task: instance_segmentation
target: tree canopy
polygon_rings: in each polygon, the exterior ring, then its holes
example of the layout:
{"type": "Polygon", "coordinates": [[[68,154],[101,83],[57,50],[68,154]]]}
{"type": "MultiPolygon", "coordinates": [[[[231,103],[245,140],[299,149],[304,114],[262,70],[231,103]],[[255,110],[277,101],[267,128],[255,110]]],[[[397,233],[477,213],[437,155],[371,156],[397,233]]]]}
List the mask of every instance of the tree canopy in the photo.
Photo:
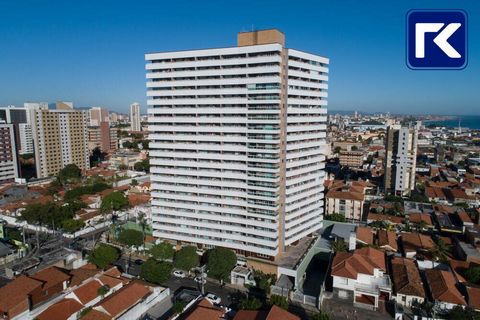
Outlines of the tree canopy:
{"type": "Polygon", "coordinates": [[[149,251],[149,252],[153,257],[154,258],[158,260],[172,260],[174,256],[175,252],[175,251],[172,245],[168,242],[164,241],[151,247],[149,251]]]}
{"type": "Polygon", "coordinates": [[[31,224],[46,226],[52,228],[57,229],[61,228],[68,232],[72,232],[80,229],[85,225],[80,221],[74,220],[75,213],[86,206],[83,202],[77,201],[73,201],[65,205],[61,206],[53,202],[48,202],[44,204],[38,203],[27,205],[21,213],[20,219],[24,220],[31,224]]]}
{"type": "Polygon", "coordinates": [[[149,172],[150,168],[149,160],[147,157],[147,159],[137,162],[134,165],[134,169],[137,171],[142,171],[149,172]]]}
{"type": "Polygon", "coordinates": [[[471,283],[479,285],[480,283],[480,266],[475,266],[466,270],[465,275],[467,280],[471,283]]]}
{"type": "Polygon", "coordinates": [[[69,164],[64,167],[64,168],[60,170],[57,176],[58,179],[60,183],[65,184],[75,181],[78,181],[81,177],[81,170],[77,165],[73,164],[69,164]]]}
{"type": "Polygon", "coordinates": [[[347,246],[344,240],[340,239],[336,239],[332,244],[332,248],[334,252],[346,252],[347,250],[347,246]]]}
{"type": "Polygon", "coordinates": [[[208,276],[214,278],[218,280],[222,280],[226,281],[230,276],[231,270],[235,267],[237,260],[236,254],[231,250],[223,247],[219,247],[208,251],[207,256],[208,276]]]}
{"type": "Polygon", "coordinates": [[[108,212],[111,210],[120,210],[124,208],[128,207],[128,200],[123,193],[118,191],[114,191],[103,198],[100,209],[101,212],[108,212]]]}
{"type": "Polygon", "coordinates": [[[170,278],[173,267],[171,263],[166,262],[158,261],[154,259],[148,259],[141,267],[141,271],[140,276],[145,280],[152,283],[158,284],[162,284],[166,282],[170,278]]]}
{"type": "Polygon", "coordinates": [[[262,303],[261,301],[257,299],[252,297],[253,298],[244,298],[240,300],[238,307],[242,310],[257,310],[261,308],[262,307],[262,303]]]}
{"type": "Polygon", "coordinates": [[[341,222],[346,222],[346,219],[344,215],[338,213],[334,213],[332,214],[326,215],[324,218],[327,220],[341,222]]]}
{"type": "Polygon", "coordinates": [[[108,245],[102,243],[93,250],[88,256],[88,261],[94,264],[98,267],[102,269],[106,268],[109,265],[115,261],[120,257],[120,251],[118,248],[108,245]]]}
{"type": "Polygon", "coordinates": [[[143,244],[143,233],[140,231],[132,229],[123,229],[120,233],[118,237],[118,241],[125,245],[129,246],[130,247],[137,247],[137,248],[143,244]]]}
{"type": "Polygon", "coordinates": [[[181,249],[177,252],[176,253],[174,257],[174,265],[175,267],[183,270],[188,271],[197,266],[198,266],[199,262],[199,257],[197,253],[196,252],[196,248],[192,246],[186,246],[181,249]]]}
{"type": "Polygon", "coordinates": [[[106,183],[102,182],[98,182],[91,185],[88,185],[75,188],[67,191],[64,196],[65,201],[70,201],[68,200],[76,199],[83,195],[88,194],[94,194],[110,188],[110,187],[111,186],[106,183]]]}
{"type": "Polygon", "coordinates": [[[275,305],[285,310],[288,310],[288,306],[289,306],[288,300],[284,297],[279,295],[271,295],[269,300],[269,304],[271,305],[275,305]]]}

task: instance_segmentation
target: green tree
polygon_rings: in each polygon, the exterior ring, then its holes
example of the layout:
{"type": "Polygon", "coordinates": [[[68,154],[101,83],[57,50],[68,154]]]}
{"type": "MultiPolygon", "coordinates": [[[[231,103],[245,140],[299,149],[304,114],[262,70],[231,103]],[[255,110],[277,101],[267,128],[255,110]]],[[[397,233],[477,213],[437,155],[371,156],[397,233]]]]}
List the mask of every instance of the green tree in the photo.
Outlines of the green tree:
{"type": "Polygon", "coordinates": [[[77,182],[81,177],[81,170],[77,165],[73,164],[69,164],[64,167],[64,168],[60,170],[57,176],[58,179],[60,183],[64,185],[68,183],[75,182],[77,182]]]}
{"type": "Polygon", "coordinates": [[[137,171],[142,171],[149,172],[150,168],[149,160],[148,158],[141,161],[135,163],[134,165],[134,169],[137,171]]]}
{"type": "Polygon", "coordinates": [[[238,304],[239,309],[244,310],[257,310],[261,308],[263,306],[262,305],[261,301],[257,299],[252,297],[253,298],[244,298],[239,301],[239,306],[238,304]]]}
{"type": "Polygon", "coordinates": [[[184,301],[180,300],[176,300],[173,305],[173,310],[175,314],[179,314],[182,313],[185,308],[186,304],[184,301]]]}
{"type": "Polygon", "coordinates": [[[463,307],[457,305],[450,310],[447,315],[448,319],[455,320],[480,320],[480,314],[470,307],[466,307],[464,310],[463,307]]]}
{"type": "Polygon", "coordinates": [[[85,223],[81,220],[69,219],[62,221],[62,228],[65,232],[69,233],[73,233],[81,229],[85,226],[85,223]]]}
{"type": "Polygon", "coordinates": [[[110,212],[113,210],[120,210],[125,208],[128,207],[128,200],[123,193],[118,191],[114,191],[103,198],[100,209],[100,211],[104,213],[106,212],[110,212]]]}
{"type": "Polygon", "coordinates": [[[149,252],[153,257],[154,258],[158,260],[173,260],[174,255],[175,251],[172,245],[168,242],[164,241],[151,247],[149,251],[149,252]]]}
{"type": "Polygon", "coordinates": [[[137,186],[139,184],[137,180],[136,179],[132,179],[131,182],[131,186],[137,186]]]}
{"type": "Polygon", "coordinates": [[[347,250],[347,246],[344,240],[340,239],[336,239],[332,244],[332,248],[334,252],[346,252],[347,250]]]}
{"type": "Polygon", "coordinates": [[[124,164],[120,164],[118,167],[119,170],[123,171],[128,169],[128,166],[124,164]]]}
{"type": "Polygon", "coordinates": [[[236,254],[231,250],[223,247],[219,247],[208,251],[207,258],[208,276],[216,279],[226,281],[229,279],[231,270],[235,267],[237,260],[236,254]]]}
{"type": "Polygon", "coordinates": [[[142,211],[138,216],[138,223],[140,226],[142,230],[143,241],[143,245],[145,248],[145,231],[148,226],[148,223],[144,213],[142,211]]]}
{"type": "Polygon", "coordinates": [[[320,310],[320,312],[313,315],[310,319],[313,320],[330,320],[330,316],[325,312],[320,310]]]}
{"type": "Polygon", "coordinates": [[[199,262],[199,257],[197,253],[196,252],[196,247],[192,246],[185,246],[177,252],[176,253],[174,257],[174,265],[175,267],[186,271],[190,271],[194,267],[198,266],[199,262]]]}
{"type": "Polygon", "coordinates": [[[109,245],[103,244],[98,245],[88,256],[88,261],[94,264],[98,267],[102,269],[106,268],[109,265],[115,261],[120,257],[120,250],[117,248],[109,245]]]}
{"type": "Polygon", "coordinates": [[[434,259],[441,262],[447,262],[448,260],[448,252],[449,250],[444,241],[440,238],[438,238],[434,246],[430,251],[434,259]]]}
{"type": "Polygon", "coordinates": [[[173,267],[171,263],[158,261],[154,259],[149,259],[141,266],[141,270],[140,277],[146,281],[157,284],[162,284],[166,282],[171,276],[171,272],[173,271],[173,267]]]}
{"type": "Polygon", "coordinates": [[[142,232],[137,230],[131,229],[123,229],[120,233],[117,240],[123,244],[129,247],[135,247],[137,248],[143,244],[143,236],[142,232]]]}
{"type": "Polygon", "coordinates": [[[346,219],[344,215],[338,213],[334,213],[332,214],[326,215],[324,218],[327,220],[341,222],[346,222],[346,219]]]}
{"type": "Polygon", "coordinates": [[[108,287],[109,286],[102,286],[97,289],[97,295],[103,297],[110,291],[108,287]]]}
{"type": "Polygon", "coordinates": [[[475,266],[466,270],[465,275],[467,280],[471,283],[476,284],[480,284],[480,266],[475,266]]]}
{"type": "Polygon", "coordinates": [[[285,297],[277,295],[271,295],[269,300],[269,304],[271,305],[275,305],[285,310],[289,310],[288,309],[289,304],[287,299],[285,297]]]}

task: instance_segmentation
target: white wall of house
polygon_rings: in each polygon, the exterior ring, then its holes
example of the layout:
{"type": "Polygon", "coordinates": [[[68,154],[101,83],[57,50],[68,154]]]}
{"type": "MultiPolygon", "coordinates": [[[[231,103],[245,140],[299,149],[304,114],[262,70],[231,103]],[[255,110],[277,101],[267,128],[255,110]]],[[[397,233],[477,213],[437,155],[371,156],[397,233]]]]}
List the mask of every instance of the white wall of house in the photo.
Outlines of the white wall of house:
{"type": "Polygon", "coordinates": [[[394,298],[397,303],[404,306],[409,307],[411,307],[413,302],[416,301],[419,303],[421,303],[424,301],[424,297],[413,296],[411,295],[397,294],[394,298]]]}

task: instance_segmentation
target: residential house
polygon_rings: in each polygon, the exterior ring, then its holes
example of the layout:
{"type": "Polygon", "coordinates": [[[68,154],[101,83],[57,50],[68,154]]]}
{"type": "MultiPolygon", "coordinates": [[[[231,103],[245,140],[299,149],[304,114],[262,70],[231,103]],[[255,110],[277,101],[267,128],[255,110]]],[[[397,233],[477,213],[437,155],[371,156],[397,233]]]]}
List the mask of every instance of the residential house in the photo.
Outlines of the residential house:
{"type": "Polygon", "coordinates": [[[12,319],[16,317],[20,318],[25,315],[26,316],[29,312],[31,303],[29,294],[35,290],[42,287],[43,283],[42,281],[36,280],[24,275],[22,275],[0,288],[0,318],[5,319],[12,319]]]}
{"type": "Polygon", "coordinates": [[[405,257],[410,258],[416,257],[418,255],[425,256],[429,256],[430,250],[434,248],[435,244],[430,236],[419,233],[413,232],[409,233],[405,232],[400,234],[400,237],[405,257]]]}
{"type": "Polygon", "coordinates": [[[41,313],[34,318],[40,320],[78,320],[80,312],[83,307],[84,306],[74,299],[63,299],[58,302],[54,304],[41,313]]]}
{"type": "Polygon", "coordinates": [[[225,319],[226,310],[223,307],[215,306],[210,302],[206,299],[202,298],[199,302],[194,305],[181,315],[178,319],[181,320],[216,320],[225,319]]]}
{"type": "Polygon", "coordinates": [[[391,261],[391,277],[393,284],[394,295],[395,301],[399,304],[410,308],[414,303],[422,303],[425,298],[425,293],[424,288],[419,271],[414,261],[406,258],[395,257],[391,261]]]}
{"type": "Polygon", "coordinates": [[[362,245],[373,245],[374,241],[374,238],[375,230],[369,227],[357,226],[356,231],[356,242],[362,245]]]}
{"type": "Polygon", "coordinates": [[[467,298],[468,306],[475,310],[475,311],[480,312],[480,287],[476,286],[467,286],[466,288],[467,294],[467,298]]]}
{"type": "Polygon", "coordinates": [[[388,252],[398,252],[397,237],[396,232],[392,231],[382,230],[378,230],[377,233],[377,239],[378,237],[377,243],[379,247],[380,248],[388,252]]]}
{"type": "MultiPolygon", "coordinates": [[[[233,320],[292,320],[300,320],[300,317],[297,316],[275,305],[273,305],[269,311],[261,310],[262,311],[254,310],[241,310],[237,312],[233,320]]],[[[203,320],[208,318],[198,318],[198,320],[203,320]]]]}
{"type": "Polygon", "coordinates": [[[356,250],[352,253],[341,252],[337,252],[333,260],[331,270],[331,274],[333,278],[333,290],[335,295],[340,298],[352,300],[354,304],[373,309],[379,308],[379,300],[389,301],[391,294],[391,285],[389,276],[386,272],[385,252],[369,247],[365,247],[356,250]]]}
{"type": "Polygon", "coordinates": [[[455,279],[453,274],[449,271],[442,270],[438,269],[428,269],[430,270],[425,270],[425,274],[427,282],[431,297],[437,307],[441,310],[449,310],[456,306],[466,306],[467,302],[459,290],[457,281],[455,279]]]}
{"type": "Polygon", "coordinates": [[[31,301],[32,308],[34,308],[41,303],[50,299],[55,296],[59,294],[68,287],[69,283],[71,277],[66,270],[63,270],[57,267],[53,266],[42,270],[30,276],[30,278],[37,280],[42,282],[42,286],[36,288],[29,293],[31,301]]]}

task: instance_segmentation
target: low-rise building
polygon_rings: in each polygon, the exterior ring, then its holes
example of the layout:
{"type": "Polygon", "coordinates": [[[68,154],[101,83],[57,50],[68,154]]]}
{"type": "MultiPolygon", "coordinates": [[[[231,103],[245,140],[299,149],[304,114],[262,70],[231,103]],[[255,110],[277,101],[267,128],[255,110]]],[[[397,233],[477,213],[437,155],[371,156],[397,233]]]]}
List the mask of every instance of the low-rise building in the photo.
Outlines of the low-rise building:
{"type": "Polygon", "coordinates": [[[424,288],[419,271],[413,260],[396,257],[391,260],[391,276],[393,284],[394,296],[395,301],[399,304],[408,307],[412,307],[412,304],[417,303],[422,303],[425,298],[425,293],[424,288]]]}
{"type": "Polygon", "coordinates": [[[447,311],[451,309],[456,306],[466,306],[467,304],[465,299],[459,290],[458,285],[455,279],[453,274],[449,271],[442,270],[438,269],[430,269],[425,271],[426,278],[431,297],[438,309],[447,311]]]}
{"type": "Polygon", "coordinates": [[[392,290],[389,276],[386,272],[385,252],[369,247],[365,247],[352,252],[354,253],[337,252],[333,260],[331,274],[333,278],[333,287],[334,295],[340,298],[352,300],[355,305],[360,305],[372,309],[378,308],[380,299],[387,301],[390,299],[392,290]]]}
{"type": "Polygon", "coordinates": [[[430,236],[419,233],[413,232],[407,233],[409,232],[400,233],[400,237],[405,257],[410,258],[416,257],[418,255],[424,256],[428,256],[430,251],[434,248],[435,244],[430,236]]]}
{"type": "Polygon", "coordinates": [[[367,188],[371,188],[372,186],[369,182],[363,181],[352,181],[348,182],[338,181],[334,181],[326,194],[326,215],[335,214],[340,214],[349,220],[362,220],[365,200],[365,192],[367,188]]]}
{"type": "Polygon", "coordinates": [[[358,168],[362,167],[364,160],[365,155],[363,151],[341,151],[339,155],[339,159],[340,165],[345,166],[347,166],[353,168],[358,168]]]}

